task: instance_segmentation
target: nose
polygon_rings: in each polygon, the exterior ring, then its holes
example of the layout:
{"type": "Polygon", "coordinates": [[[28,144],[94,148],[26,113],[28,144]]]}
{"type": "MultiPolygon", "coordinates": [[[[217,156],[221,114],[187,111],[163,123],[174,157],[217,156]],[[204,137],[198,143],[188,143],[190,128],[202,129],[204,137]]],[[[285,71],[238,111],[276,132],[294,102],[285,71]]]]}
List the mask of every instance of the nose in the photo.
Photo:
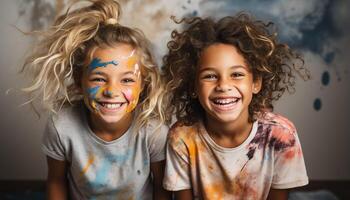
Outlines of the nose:
{"type": "Polygon", "coordinates": [[[232,86],[231,86],[229,81],[223,78],[219,79],[215,88],[216,91],[219,92],[223,92],[230,91],[232,90],[232,86]]]}
{"type": "Polygon", "coordinates": [[[115,97],[119,95],[119,91],[118,87],[113,85],[110,85],[106,87],[103,93],[104,95],[105,96],[110,98],[115,97]]]}

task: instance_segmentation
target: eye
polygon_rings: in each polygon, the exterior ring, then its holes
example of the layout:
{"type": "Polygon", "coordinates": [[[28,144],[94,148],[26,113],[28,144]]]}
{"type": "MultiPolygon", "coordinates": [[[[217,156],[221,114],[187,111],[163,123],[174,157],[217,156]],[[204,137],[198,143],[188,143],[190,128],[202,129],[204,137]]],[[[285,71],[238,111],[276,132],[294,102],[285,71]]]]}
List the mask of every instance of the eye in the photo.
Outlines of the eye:
{"type": "Polygon", "coordinates": [[[202,78],[202,79],[209,80],[216,80],[217,78],[218,77],[214,74],[205,74],[207,75],[203,75],[202,78]]]}
{"type": "Polygon", "coordinates": [[[105,82],[107,81],[103,78],[94,78],[89,81],[96,82],[105,82]]]}
{"type": "Polygon", "coordinates": [[[123,83],[132,83],[136,82],[136,80],[132,78],[124,78],[120,81],[123,83]]]}
{"type": "Polygon", "coordinates": [[[244,76],[245,74],[241,72],[233,72],[231,75],[231,77],[235,78],[239,78],[244,76]]]}

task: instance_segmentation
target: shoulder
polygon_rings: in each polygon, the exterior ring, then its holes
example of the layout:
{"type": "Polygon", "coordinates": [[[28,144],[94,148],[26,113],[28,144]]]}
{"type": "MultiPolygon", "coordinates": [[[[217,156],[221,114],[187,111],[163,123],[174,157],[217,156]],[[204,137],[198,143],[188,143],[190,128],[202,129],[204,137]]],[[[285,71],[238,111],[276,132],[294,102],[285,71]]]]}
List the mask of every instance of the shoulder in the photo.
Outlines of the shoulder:
{"type": "Polygon", "coordinates": [[[269,146],[271,147],[273,146],[276,150],[283,149],[287,147],[289,147],[294,146],[298,139],[297,138],[297,132],[295,127],[293,123],[289,120],[281,115],[269,112],[270,113],[267,113],[261,118],[259,120],[258,134],[263,135],[267,134],[266,135],[269,139],[268,138],[269,146]]]}
{"type": "Polygon", "coordinates": [[[148,144],[161,143],[165,143],[169,129],[169,126],[165,124],[160,123],[160,121],[152,119],[151,119],[144,125],[137,130],[133,128],[133,132],[137,135],[138,138],[149,141],[148,142],[148,144]]]}
{"type": "Polygon", "coordinates": [[[195,123],[192,125],[186,125],[180,122],[177,122],[170,128],[168,138],[169,142],[188,141],[193,140],[198,134],[198,130],[199,124],[200,122],[195,123]]]}
{"type": "Polygon", "coordinates": [[[144,125],[137,130],[133,130],[139,133],[137,134],[141,134],[147,137],[151,137],[155,135],[163,134],[167,134],[169,130],[169,126],[165,124],[164,124],[157,120],[151,119],[144,125]]]}
{"type": "Polygon", "coordinates": [[[290,120],[283,116],[282,115],[270,112],[267,112],[263,117],[259,118],[259,122],[264,126],[268,126],[275,129],[279,129],[284,130],[287,132],[295,133],[296,131],[296,129],[294,125],[290,120]]]}
{"type": "Polygon", "coordinates": [[[58,133],[62,134],[67,132],[71,133],[75,130],[79,131],[80,130],[84,127],[84,113],[85,115],[84,105],[80,104],[76,104],[74,105],[66,106],[61,109],[57,114],[52,114],[49,119],[49,125],[50,123],[54,126],[58,133]]]}

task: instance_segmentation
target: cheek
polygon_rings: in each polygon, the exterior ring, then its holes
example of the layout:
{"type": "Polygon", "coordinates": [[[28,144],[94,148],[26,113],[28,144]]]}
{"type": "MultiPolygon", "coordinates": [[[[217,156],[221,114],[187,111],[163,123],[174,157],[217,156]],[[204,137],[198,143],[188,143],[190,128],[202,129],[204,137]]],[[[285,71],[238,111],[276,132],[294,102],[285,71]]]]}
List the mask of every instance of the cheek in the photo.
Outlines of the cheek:
{"type": "Polygon", "coordinates": [[[123,93],[126,99],[130,102],[135,100],[138,99],[140,92],[140,87],[138,86],[136,86],[132,88],[129,88],[123,91],[123,93]]]}
{"type": "Polygon", "coordinates": [[[138,86],[133,88],[128,89],[123,92],[125,97],[129,103],[127,108],[126,111],[127,112],[129,113],[130,112],[135,109],[136,105],[137,106],[140,93],[140,87],[138,86]]]}
{"type": "Polygon", "coordinates": [[[94,100],[100,98],[105,88],[100,86],[98,86],[94,87],[88,88],[86,92],[87,92],[87,95],[90,100],[94,100]]]}
{"type": "Polygon", "coordinates": [[[127,90],[123,91],[125,98],[130,102],[132,99],[133,95],[132,95],[133,93],[132,89],[125,89],[127,90]]]}

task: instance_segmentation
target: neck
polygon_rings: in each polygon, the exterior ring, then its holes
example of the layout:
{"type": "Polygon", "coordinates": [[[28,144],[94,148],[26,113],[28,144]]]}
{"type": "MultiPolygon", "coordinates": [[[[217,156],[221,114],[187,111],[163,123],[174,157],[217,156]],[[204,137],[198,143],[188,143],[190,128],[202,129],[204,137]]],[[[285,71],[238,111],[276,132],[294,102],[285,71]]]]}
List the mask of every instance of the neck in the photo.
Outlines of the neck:
{"type": "Polygon", "coordinates": [[[115,123],[107,123],[104,121],[95,117],[95,116],[90,114],[89,117],[89,124],[92,130],[97,136],[106,141],[112,141],[117,139],[121,137],[129,128],[131,125],[133,116],[130,112],[130,114],[124,116],[122,119],[115,123]]]}
{"type": "Polygon", "coordinates": [[[248,137],[251,131],[253,123],[252,123],[248,121],[248,117],[242,117],[233,122],[229,122],[225,123],[226,122],[219,121],[208,116],[207,115],[205,126],[208,133],[215,142],[219,145],[227,148],[231,148],[236,147],[242,144],[248,137]]]}

